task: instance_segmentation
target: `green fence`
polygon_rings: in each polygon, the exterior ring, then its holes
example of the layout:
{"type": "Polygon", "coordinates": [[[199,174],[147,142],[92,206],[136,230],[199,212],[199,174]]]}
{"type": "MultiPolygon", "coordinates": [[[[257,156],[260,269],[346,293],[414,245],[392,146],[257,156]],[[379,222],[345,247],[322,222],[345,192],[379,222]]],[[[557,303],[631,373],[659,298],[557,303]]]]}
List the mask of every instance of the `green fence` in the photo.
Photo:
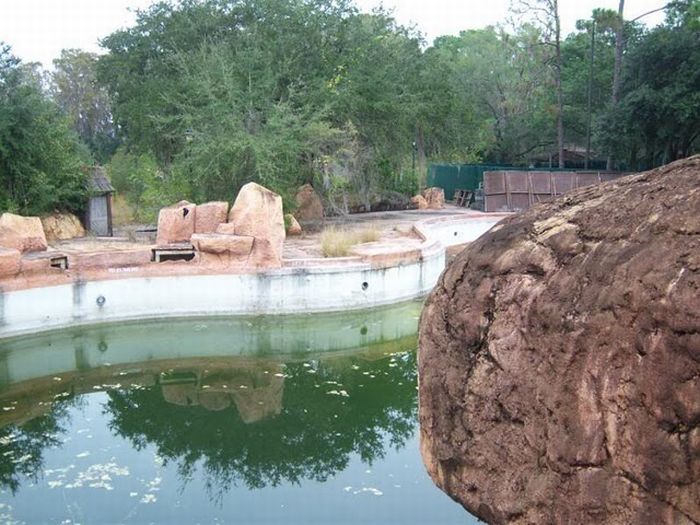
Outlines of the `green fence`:
{"type": "Polygon", "coordinates": [[[567,168],[567,169],[535,167],[527,169],[511,165],[495,164],[430,164],[428,168],[427,181],[427,187],[439,187],[444,189],[446,199],[452,200],[456,189],[462,189],[474,191],[483,183],[483,172],[488,171],[513,170],[526,171],[575,171],[575,169],[567,168]]]}

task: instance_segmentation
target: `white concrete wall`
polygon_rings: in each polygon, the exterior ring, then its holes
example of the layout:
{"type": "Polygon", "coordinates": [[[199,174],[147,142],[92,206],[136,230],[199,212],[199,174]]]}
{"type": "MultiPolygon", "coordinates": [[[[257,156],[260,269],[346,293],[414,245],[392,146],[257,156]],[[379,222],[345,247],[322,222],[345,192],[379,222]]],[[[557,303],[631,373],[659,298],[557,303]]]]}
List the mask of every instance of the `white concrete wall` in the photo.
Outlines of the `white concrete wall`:
{"type": "Polygon", "coordinates": [[[2,322],[0,337],[23,334],[76,325],[151,318],[256,314],[287,314],[368,308],[403,301],[426,294],[434,285],[444,267],[444,251],[441,250],[417,263],[376,270],[365,264],[341,267],[289,268],[252,274],[154,277],[99,281],[7,292],[2,294],[2,322]],[[100,297],[105,299],[101,307],[98,303],[100,297]]]}
{"type": "Polygon", "coordinates": [[[454,220],[428,221],[424,222],[424,228],[427,229],[429,237],[440,242],[444,246],[452,246],[474,241],[493,227],[502,217],[497,217],[493,219],[471,220],[467,223],[454,220]]]}
{"type": "Polygon", "coordinates": [[[68,285],[0,292],[0,338],[78,325],[171,317],[265,314],[289,314],[361,309],[400,302],[427,294],[436,283],[445,265],[445,246],[474,240],[498,221],[498,217],[492,220],[426,221],[417,227],[427,239],[421,260],[413,263],[378,269],[364,263],[285,268],[251,274],[151,277],[140,277],[112,280],[78,282],[68,285]]]}

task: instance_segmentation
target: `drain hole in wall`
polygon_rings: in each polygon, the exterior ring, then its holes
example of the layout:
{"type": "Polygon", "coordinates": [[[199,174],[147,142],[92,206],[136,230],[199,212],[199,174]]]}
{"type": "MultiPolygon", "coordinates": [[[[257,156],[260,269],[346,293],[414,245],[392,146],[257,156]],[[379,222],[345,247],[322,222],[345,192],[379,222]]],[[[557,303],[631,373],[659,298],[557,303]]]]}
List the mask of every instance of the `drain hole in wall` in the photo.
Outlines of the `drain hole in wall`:
{"type": "Polygon", "coordinates": [[[363,291],[368,289],[368,282],[363,282],[361,286],[363,291]]]}
{"type": "Polygon", "coordinates": [[[108,348],[108,344],[103,340],[98,343],[98,350],[101,352],[105,352],[108,348]]]}
{"type": "Polygon", "coordinates": [[[96,300],[96,304],[100,307],[102,307],[105,303],[106,302],[106,298],[102,295],[99,295],[96,300]]]}
{"type": "Polygon", "coordinates": [[[368,330],[366,326],[362,326],[360,331],[361,335],[365,335],[367,334],[368,330]]]}
{"type": "Polygon", "coordinates": [[[459,233],[455,231],[454,234],[454,236],[457,236],[458,234],[459,233]]]}

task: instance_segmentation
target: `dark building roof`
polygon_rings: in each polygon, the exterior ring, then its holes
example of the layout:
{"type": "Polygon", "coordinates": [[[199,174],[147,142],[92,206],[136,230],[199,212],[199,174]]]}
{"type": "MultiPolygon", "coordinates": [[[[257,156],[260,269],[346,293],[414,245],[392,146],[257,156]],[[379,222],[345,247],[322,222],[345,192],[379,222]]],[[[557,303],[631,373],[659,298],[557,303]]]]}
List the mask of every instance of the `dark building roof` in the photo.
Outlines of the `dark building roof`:
{"type": "Polygon", "coordinates": [[[90,175],[88,185],[91,192],[99,194],[110,193],[115,191],[114,187],[111,184],[107,175],[102,167],[97,166],[90,169],[90,175]]]}

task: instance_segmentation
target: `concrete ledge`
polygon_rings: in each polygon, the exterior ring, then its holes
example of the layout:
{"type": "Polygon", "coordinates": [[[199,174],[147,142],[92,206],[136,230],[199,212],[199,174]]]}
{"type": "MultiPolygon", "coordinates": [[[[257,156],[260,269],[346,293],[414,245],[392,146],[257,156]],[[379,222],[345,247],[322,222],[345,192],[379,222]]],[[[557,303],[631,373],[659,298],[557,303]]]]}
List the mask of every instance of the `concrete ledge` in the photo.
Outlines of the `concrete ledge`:
{"type": "Polygon", "coordinates": [[[281,268],[254,270],[203,264],[200,257],[193,261],[151,262],[151,248],[71,255],[69,269],[64,271],[54,269],[48,274],[39,273],[0,280],[0,338],[61,328],[69,326],[143,319],[197,316],[261,314],[288,314],[361,309],[396,303],[422,296],[431,290],[445,266],[445,246],[473,241],[502,218],[459,216],[418,221],[413,227],[423,241],[405,248],[373,249],[369,244],[358,248],[359,256],[333,259],[286,260],[281,268]]]}

